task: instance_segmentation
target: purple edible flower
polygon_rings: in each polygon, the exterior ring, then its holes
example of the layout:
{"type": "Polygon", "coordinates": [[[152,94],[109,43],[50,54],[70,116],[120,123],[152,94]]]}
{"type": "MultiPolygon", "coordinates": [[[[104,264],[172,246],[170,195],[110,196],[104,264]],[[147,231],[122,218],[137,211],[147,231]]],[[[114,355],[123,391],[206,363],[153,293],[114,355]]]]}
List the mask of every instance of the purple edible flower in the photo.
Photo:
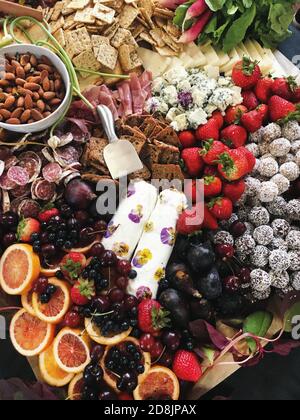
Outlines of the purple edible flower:
{"type": "Polygon", "coordinates": [[[182,107],[186,109],[190,107],[193,103],[193,98],[191,93],[187,91],[183,91],[179,93],[178,94],[178,100],[182,107]]]}

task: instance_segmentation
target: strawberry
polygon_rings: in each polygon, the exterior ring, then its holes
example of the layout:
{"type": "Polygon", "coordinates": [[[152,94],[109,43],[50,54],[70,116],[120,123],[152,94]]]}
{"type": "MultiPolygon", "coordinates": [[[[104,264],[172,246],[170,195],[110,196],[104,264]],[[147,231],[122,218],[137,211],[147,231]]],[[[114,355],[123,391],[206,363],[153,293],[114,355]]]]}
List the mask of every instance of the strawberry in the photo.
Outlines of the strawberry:
{"type": "Polygon", "coordinates": [[[272,95],[272,89],[274,84],[274,80],[272,78],[268,77],[267,78],[263,78],[258,81],[255,88],[255,94],[258,99],[263,103],[267,103],[270,98],[272,95]]]}
{"type": "Polygon", "coordinates": [[[229,149],[225,144],[219,141],[215,141],[212,139],[210,139],[203,144],[203,148],[200,152],[204,162],[209,165],[217,165],[220,155],[229,149]]]}
{"type": "Polygon", "coordinates": [[[225,183],[223,187],[223,195],[227,198],[228,198],[234,203],[236,203],[241,198],[245,191],[246,187],[245,181],[242,178],[241,180],[231,183],[225,183]]]}
{"type": "Polygon", "coordinates": [[[294,92],[293,95],[293,102],[298,103],[300,102],[300,87],[297,87],[294,92]]]}
{"type": "Polygon", "coordinates": [[[190,235],[201,230],[203,223],[203,207],[202,209],[203,204],[199,203],[190,209],[184,211],[179,217],[177,224],[177,231],[179,234],[186,235],[190,235]],[[198,216],[199,220],[197,222],[197,218],[198,216]]]}
{"type": "Polygon", "coordinates": [[[196,132],[196,137],[198,141],[205,141],[209,139],[219,140],[219,123],[216,119],[212,118],[207,122],[207,123],[199,127],[196,132]]]}
{"type": "Polygon", "coordinates": [[[38,217],[41,223],[42,222],[49,222],[51,218],[59,215],[60,213],[58,209],[56,209],[52,203],[49,203],[49,204],[45,206],[39,214],[38,217]]]}
{"type": "Polygon", "coordinates": [[[203,228],[205,228],[211,230],[218,230],[218,228],[219,228],[217,219],[212,215],[207,205],[205,205],[204,208],[204,215],[203,228]]]}
{"type": "Polygon", "coordinates": [[[249,164],[247,158],[248,154],[244,151],[248,149],[242,148],[230,150],[221,155],[219,160],[218,171],[226,180],[231,181],[236,181],[245,176],[249,171],[249,164]]]}
{"type": "Polygon", "coordinates": [[[72,252],[66,255],[65,255],[63,259],[60,264],[60,268],[62,272],[64,275],[64,277],[71,281],[75,281],[79,278],[81,273],[83,269],[86,265],[86,258],[83,254],[76,252],[72,252]]]}
{"type": "Polygon", "coordinates": [[[225,197],[219,197],[210,201],[208,205],[210,211],[215,218],[219,220],[228,220],[232,216],[233,210],[233,204],[231,200],[229,198],[225,197]]]}
{"type": "Polygon", "coordinates": [[[71,296],[72,302],[76,305],[83,306],[88,304],[91,299],[95,296],[95,286],[93,281],[85,280],[81,279],[75,283],[71,290],[71,296]]]}
{"type": "Polygon", "coordinates": [[[171,314],[163,308],[158,301],[151,299],[145,299],[138,305],[138,321],[139,329],[146,333],[156,334],[164,328],[170,326],[170,319],[167,317],[171,314]]]}
{"type": "Polygon", "coordinates": [[[195,177],[199,176],[204,165],[202,157],[201,157],[199,152],[199,148],[195,147],[195,148],[184,149],[181,154],[181,157],[184,163],[184,169],[191,177],[195,177]]]}
{"type": "Polygon", "coordinates": [[[197,141],[195,135],[192,131],[190,131],[186,130],[188,131],[183,131],[178,135],[182,148],[189,148],[194,147],[197,141]]]}
{"type": "Polygon", "coordinates": [[[244,146],[247,140],[248,136],[248,134],[245,128],[241,126],[234,124],[227,127],[221,131],[221,137],[225,144],[230,147],[234,147],[236,148],[244,146]]]}
{"type": "Polygon", "coordinates": [[[256,165],[256,159],[254,155],[246,148],[245,147],[241,147],[240,149],[241,153],[243,151],[246,157],[248,164],[248,173],[251,173],[256,165]]]}
{"type": "Polygon", "coordinates": [[[243,106],[247,107],[248,110],[252,110],[256,108],[259,104],[259,102],[256,96],[253,91],[248,90],[243,92],[242,91],[243,102],[243,106]]]}
{"type": "Polygon", "coordinates": [[[293,93],[297,87],[297,84],[295,80],[296,79],[291,76],[290,77],[284,78],[279,78],[275,79],[272,88],[272,93],[275,95],[279,96],[284,99],[288,100],[292,100],[293,96],[293,93]]]}
{"type": "Polygon", "coordinates": [[[262,75],[260,68],[256,61],[251,61],[251,59],[247,57],[242,57],[244,59],[235,64],[232,73],[232,77],[234,84],[244,89],[249,89],[255,86],[258,81],[262,75]]]}
{"type": "Polygon", "coordinates": [[[269,109],[268,105],[264,104],[262,104],[257,107],[257,111],[260,112],[263,117],[263,121],[266,121],[268,118],[269,113],[269,109]]]}
{"type": "Polygon", "coordinates": [[[208,165],[209,166],[205,166],[204,172],[203,175],[206,176],[214,176],[218,174],[218,171],[216,166],[212,166],[208,165]]]}
{"type": "Polygon", "coordinates": [[[262,127],[264,118],[262,114],[262,113],[257,110],[253,110],[246,113],[242,115],[241,122],[244,127],[245,127],[248,132],[252,133],[257,131],[262,127]]]}
{"type": "Polygon", "coordinates": [[[200,363],[195,353],[189,351],[183,350],[178,350],[175,355],[173,362],[172,370],[179,379],[184,381],[191,382],[198,382],[202,375],[202,368],[200,363]]]}
{"type": "Polygon", "coordinates": [[[223,127],[224,123],[224,118],[221,112],[219,111],[214,111],[212,115],[212,119],[216,121],[219,129],[221,129],[223,127]]]}
{"type": "Polygon", "coordinates": [[[36,233],[40,233],[41,228],[40,223],[39,221],[33,218],[24,218],[20,220],[20,221],[17,228],[17,237],[18,241],[26,242],[30,242],[32,234],[36,233]]]}
{"type": "Polygon", "coordinates": [[[222,190],[222,183],[221,179],[215,176],[206,176],[204,179],[204,196],[207,197],[212,197],[216,196],[220,194],[222,190]]]}
{"type": "Polygon", "coordinates": [[[239,124],[241,117],[244,113],[248,111],[248,109],[243,105],[236,105],[238,106],[233,106],[228,108],[226,112],[225,118],[225,122],[229,125],[234,124],[239,124]]]}
{"type": "Polygon", "coordinates": [[[280,96],[275,95],[270,98],[268,105],[269,105],[269,112],[271,120],[274,122],[287,117],[292,113],[296,111],[297,109],[296,105],[280,97],[280,96]]]}

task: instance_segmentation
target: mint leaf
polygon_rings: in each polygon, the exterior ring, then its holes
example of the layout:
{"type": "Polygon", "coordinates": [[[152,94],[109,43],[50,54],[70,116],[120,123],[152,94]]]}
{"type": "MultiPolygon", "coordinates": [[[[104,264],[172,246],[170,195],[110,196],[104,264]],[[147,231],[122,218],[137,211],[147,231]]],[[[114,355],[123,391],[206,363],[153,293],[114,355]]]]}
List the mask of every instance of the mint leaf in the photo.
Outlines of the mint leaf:
{"type": "MultiPolygon", "coordinates": [[[[268,331],[273,321],[273,316],[270,312],[264,311],[258,311],[248,316],[244,322],[243,329],[244,333],[250,333],[257,337],[266,337],[268,331]]],[[[247,339],[251,351],[256,352],[256,344],[254,340],[250,338],[251,339],[247,339]]]]}

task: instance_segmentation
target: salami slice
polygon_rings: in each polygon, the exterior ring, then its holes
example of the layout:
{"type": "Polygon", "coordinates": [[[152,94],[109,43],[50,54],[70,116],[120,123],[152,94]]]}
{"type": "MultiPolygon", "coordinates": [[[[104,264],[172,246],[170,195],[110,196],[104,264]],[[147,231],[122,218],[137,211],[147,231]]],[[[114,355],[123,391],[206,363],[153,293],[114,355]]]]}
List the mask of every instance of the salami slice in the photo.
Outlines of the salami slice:
{"type": "Polygon", "coordinates": [[[55,183],[59,181],[60,181],[61,177],[63,172],[61,166],[57,163],[50,163],[44,167],[42,171],[42,172],[44,179],[51,183],[55,183]]]}
{"type": "Polygon", "coordinates": [[[18,186],[12,190],[11,190],[10,194],[15,198],[22,198],[26,197],[30,195],[31,189],[30,184],[28,184],[24,186],[18,186]]]}
{"type": "Polygon", "coordinates": [[[33,158],[27,157],[28,158],[24,158],[19,162],[19,166],[25,169],[28,174],[29,178],[29,183],[33,182],[34,180],[38,178],[40,171],[40,166],[38,161],[33,158]]]}
{"type": "Polygon", "coordinates": [[[17,184],[9,178],[8,179],[7,172],[4,172],[0,178],[0,186],[3,190],[8,191],[13,189],[17,187],[17,184]]]}
{"type": "Polygon", "coordinates": [[[51,183],[46,180],[40,179],[42,180],[37,180],[32,187],[33,197],[43,201],[50,201],[54,199],[56,195],[56,185],[53,183],[51,183]]]}
{"type": "Polygon", "coordinates": [[[56,153],[58,156],[64,163],[67,166],[79,161],[80,155],[80,154],[75,147],[71,146],[66,146],[56,150],[56,153]]]}
{"type": "Polygon", "coordinates": [[[12,156],[8,158],[5,162],[5,169],[7,170],[12,167],[18,164],[19,160],[16,156],[12,156]]]}
{"type": "Polygon", "coordinates": [[[7,175],[10,180],[15,182],[16,184],[20,186],[24,186],[28,184],[30,179],[28,174],[26,170],[23,168],[19,166],[13,166],[7,170],[7,175]]]}
{"type": "Polygon", "coordinates": [[[28,218],[28,217],[37,218],[39,214],[41,209],[39,205],[35,200],[29,199],[24,199],[26,200],[22,200],[18,207],[18,212],[19,216],[23,217],[28,218]]]}
{"type": "Polygon", "coordinates": [[[20,204],[24,201],[24,198],[18,197],[20,198],[16,198],[11,202],[11,206],[10,210],[15,213],[18,214],[20,204]]]}

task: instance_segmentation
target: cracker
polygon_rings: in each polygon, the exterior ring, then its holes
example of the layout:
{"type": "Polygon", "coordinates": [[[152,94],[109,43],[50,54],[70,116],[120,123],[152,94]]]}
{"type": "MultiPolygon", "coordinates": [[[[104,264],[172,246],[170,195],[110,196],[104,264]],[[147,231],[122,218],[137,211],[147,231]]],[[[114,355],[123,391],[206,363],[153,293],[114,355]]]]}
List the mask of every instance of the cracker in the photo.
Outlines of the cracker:
{"type": "Polygon", "coordinates": [[[65,47],[66,44],[64,31],[63,30],[61,27],[60,29],[53,34],[53,35],[61,46],[64,47],[65,47]]]}
{"type": "Polygon", "coordinates": [[[103,35],[111,39],[115,34],[117,31],[119,27],[119,23],[118,18],[114,23],[114,24],[110,26],[105,30],[104,31],[102,35],[103,35]]]}
{"type": "MultiPolygon", "coordinates": [[[[119,75],[123,73],[123,70],[119,61],[118,59],[114,70],[112,71],[109,69],[103,68],[103,72],[110,72],[108,73],[119,75]]],[[[120,79],[117,77],[108,77],[110,78],[105,78],[105,84],[108,85],[115,85],[118,81],[122,81],[124,79],[120,79]]]]}
{"type": "Polygon", "coordinates": [[[77,55],[78,55],[88,49],[92,49],[92,45],[90,37],[86,27],[82,27],[84,28],[77,29],[73,31],[68,32],[65,34],[66,44],[66,50],[69,56],[72,58],[77,55]]]}
{"type": "Polygon", "coordinates": [[[139,7],[145,10],[150,17],[152,17],[154,12],[154,10],[155,8],[153,3],[152,0],[139,0],[139,7]]]}
{"type": "Polygon", "coordinates": [[[101,44],[98,48],[98,52],[97,59],[101,64],[111,70],[113,70],[116,66],[117,61],[118,57],[118,50],[117,50],[113,47],[111,45],[101,44]]]}
{"type": "Polygon", "coordinates": [[[136,39],[138,38],[141,33],[145,31],[145,27],[143,25],[139,24],[137,25],[131,30],[132,36],[136,39]]]}
{"type": "Polygon", "coordinates": [[[106,23],[108,24],[112,24],[114,20],[116,11],[102,4],[96,4],[94,7],[93,12],[93,16],[101,21],[106,23]]]}
{"type": "MultiPolygon", "coordinates": [[[[77,56],[73,58],[73,62],[75,66],[79,68],[83,68],[89,70],[98,71],[101,69],[101,65],[97,59],[96,58],[92,49],[83,52],[77,56]]],[[[81,72],[80,71],[81,77],[86,78],[90,76],[90,74],[89,73],[81,72]]]]}
{"type": "Polygon", "coordinates": [[[115,35],[114,36],[111,40],[111,45],[116,48],[118,49],[121,45],[125,43],[131,45],[133,45],[137,47],[137,44],[135,40],[130,31],[127,30],[123,28],[119,28],[115,35]]]}
{"type": "Polygon", "coordinates": [[[158,8],[160,7],[155,7],[154,14],[155,16],[162,17],[166,19],[173,19],[174,17],[174,12],[168,9],[158,8]]]}
{"type": "Polygon", "coordinates": [[[90,2],[90,0],[73,0],[67,5],[67,9],[80,10],[81,10],[88,6],[90,2]]]}
{"type": "Polygon", "coordinates": [[[131,5],[126,5],[123,9],[120,15],[120,20],[119,22],[121,27],[127,29],[128,29],[138,16],[139,15],[139,11],[134,7],[131,5]]]}
{"type": "Polygon", "coordinates": [[[174,23],[170,20],[167,21],[167,26],[165,27],[165,31],[171,36],[177,39],[182,35],[181,31],[176,25],[172,24],[174,23]]]}
{"type": "Polygon", "coordinates": [[[76,22],[90,24],[94,24],[96,20],[96,19],[93,14],[93,8],[88,7],[83,10],[78,10],[75,15],[74,20],[76,22]]]}
{"type": "Polygon", "coordinates": [[[101,36],[97,35],[92,35],[91,39],[92,43],[92,45],[94,52],[96,58],[98,56],[99,50],[100,45],[110,45],[109,43],[109,39],[106,37],[101,36]]]}
{"type": "Polygon", "coordinates": [[[178,55],[178,53],[173,50],[169,47],[168,46],[162,47],[158,47],[156,46],[155,48],[158,53],[162,56],[167,57],[177,57],[178,55]]]}
{"type": "Polygon", "coordinates": [[[136,49],[133,45],[121,45],[119,49],[119,57],[122,68],[127,72],[131,71],[139,67],[143,64],[139,57],[136,49]]]}
{"type": "Polygon", "coordinates": [[[148,29],[149,31],[151,28],[148,23],[144,20],[144,17],[142,17],[138,16],[137,19],[138,22],[144,26],[144,28],[148,29]]]}
{"type": "Polygon", "coordinates": [[[53,9],[52,15],[51,17],[52,21],[57,21],[60,16],[61,16],[64,5],[64,2],[62,1],[58,1],[55,5],[53,9]]]}
{"type": "Polygon", "coordinates": [[[178,44],[178,42],[176,42],[165,32],[163,32],[162,37],[163,41],[168,45],[166,46],[170,47],[173,51],[178,52],[179,52],[181,48],[181,44],[178,44]]]}
{"type": "Polygon", "coordinates": [[[60,29],[64,27],[65,21],[65,20],[63,16],[59,16],[61,17],[56,21],[52,22],[49,24],[51,33],[53,34],[54,33],[60,29]]]}
{"type": "Polygon", "coordinates": [[[151,36],[155,42],[157,46],[162,48],[166,45],[163,39],[163,30],[159,28],[156,28],[152,30],[151,29],[150,34],[151,36]]]}
{"type": "Polygon", "coordinates": [[[70,15],[66,17],[65,20],[63,28],[65,31],[68,30],[70,30],[74,24],[75,23],[76,25],[76,22],[74,22],[74,15],[70,15]]]}
{"type": "Polygon", "coordinates": [[[156,46],[157,44],[155,40],[147,33],[146,32],[142,32],[140,35],[140,38],[145,41],[151,45],[156,46]]]}

